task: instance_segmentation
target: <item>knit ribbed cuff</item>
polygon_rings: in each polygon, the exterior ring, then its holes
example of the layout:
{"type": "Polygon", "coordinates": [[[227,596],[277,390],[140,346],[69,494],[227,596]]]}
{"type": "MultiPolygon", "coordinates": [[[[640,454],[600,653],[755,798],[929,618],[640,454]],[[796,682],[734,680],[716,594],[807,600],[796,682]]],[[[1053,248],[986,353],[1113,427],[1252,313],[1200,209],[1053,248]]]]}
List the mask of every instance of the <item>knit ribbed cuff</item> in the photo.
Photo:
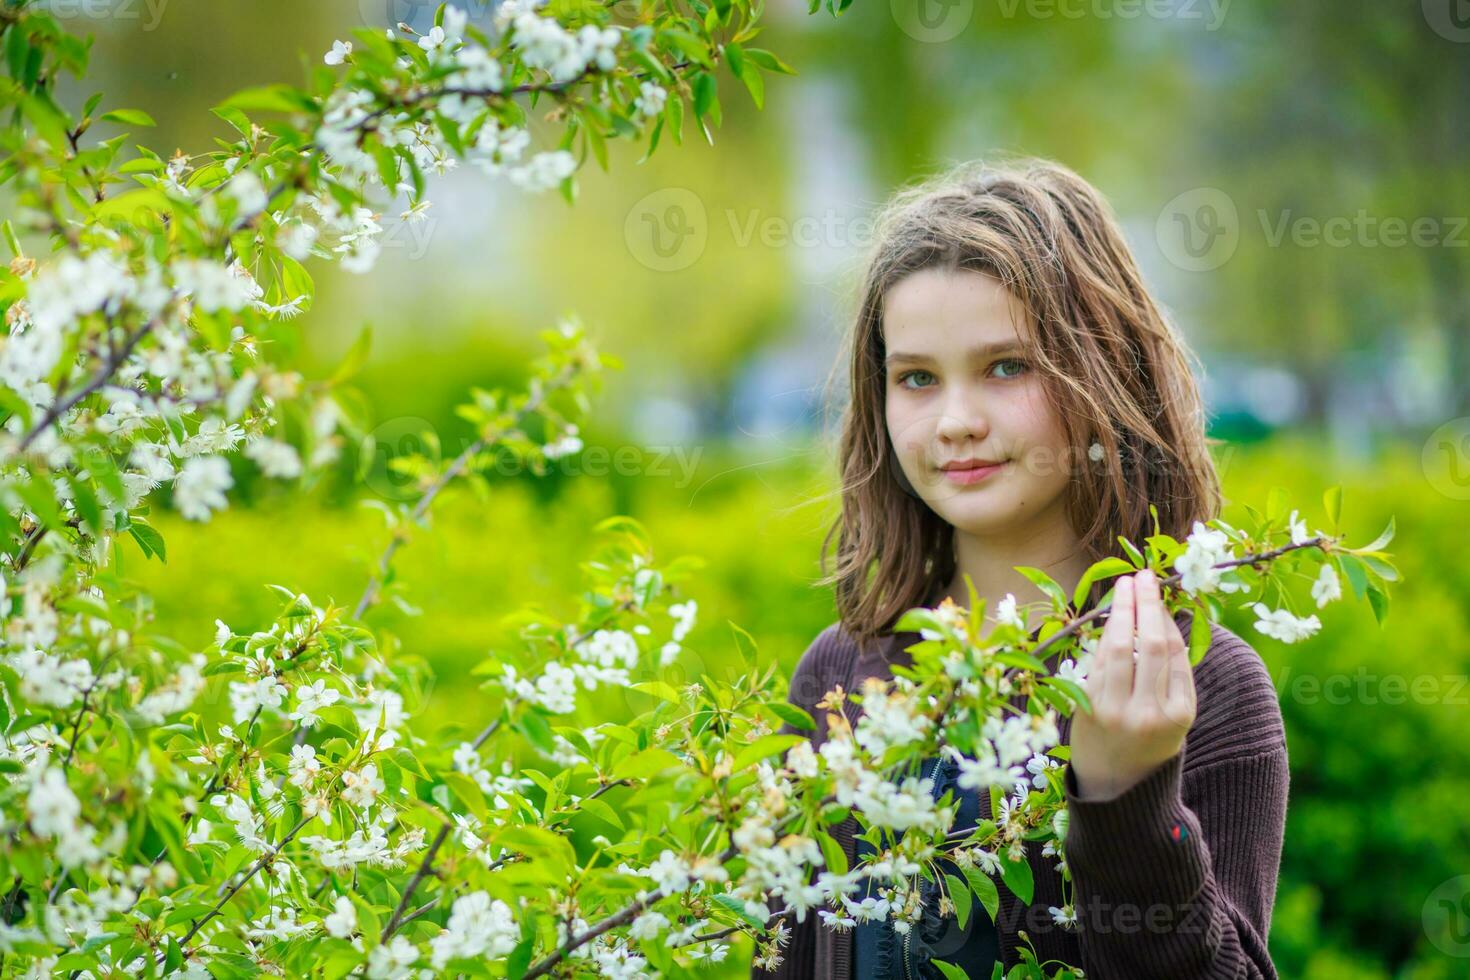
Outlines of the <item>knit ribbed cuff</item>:
{"type": "Polygon", "coordinates": [[[1136,902],[1187,902],[1199,892],[1209,872],[1209,856],[1196,815],[1182,802],[1180,791],[1183,750],[1117,797],[1097,802],[1078,799],[1079,788],[1070,767],[1066,773],[1065,786],[1069,815],[1063,849],[1074,879],[1090,893],[1136,902]]]}

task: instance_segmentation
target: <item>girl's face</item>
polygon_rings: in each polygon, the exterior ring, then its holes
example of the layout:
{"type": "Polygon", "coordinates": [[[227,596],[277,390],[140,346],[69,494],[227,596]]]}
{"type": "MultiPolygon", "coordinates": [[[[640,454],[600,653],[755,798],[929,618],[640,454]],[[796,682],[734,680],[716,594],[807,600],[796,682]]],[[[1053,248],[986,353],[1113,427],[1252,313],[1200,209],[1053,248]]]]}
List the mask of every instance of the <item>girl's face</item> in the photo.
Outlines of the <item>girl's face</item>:
{"type": "Polygon", "coordinates": [[[1068,443],[1023,342],[1027,336],[1026,309],[995,277],[980,272],[927,269],[908,276],[888,291],[884,304],[886,424],[902,470],[922,500],[958,531],[982,538],[1006,538],[1059,517],[1070,475],[1068,443]],[[972,461],[1001,464],[989,469],[955,469],[972,461]]]}

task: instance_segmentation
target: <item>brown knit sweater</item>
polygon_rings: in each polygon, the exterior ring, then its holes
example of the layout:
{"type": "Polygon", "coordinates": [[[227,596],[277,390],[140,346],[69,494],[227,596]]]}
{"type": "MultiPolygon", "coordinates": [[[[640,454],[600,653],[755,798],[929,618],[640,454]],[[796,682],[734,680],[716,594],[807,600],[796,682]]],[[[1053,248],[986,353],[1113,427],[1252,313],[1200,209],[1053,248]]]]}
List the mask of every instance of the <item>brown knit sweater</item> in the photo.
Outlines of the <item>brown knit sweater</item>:
{"type": "MultiPolygon", "coordinates": [[[[1026,845],[1035,883],[1033,902],[1027,907],[997,879],[1001,901],[995,923],[1006,970],[1018,962],[1024,930],[1042,962],[1052,958],[1082,969],[1090,980],[1248,980],[1277,977],[1266,947],[1282,849],[1289,780],[1286,742],[1278,700],[1266,668],[1252,648],[1232,631],[1213,623],[1211,647],[1194,671],[1198,713],[1180,753],[1121,795],[1105,802],[1080,802],[1070,770],[1065,783],[1070,818],[1064,849],[1072,876],[1078,927],[1055,926],[1047,907],[1063,905],[1062,878],[1039,842],[1026,845]]],[[[818,720],[812,746],[820,747],[826,735],[825,713],[813,706],[833,686],[856,694],[867,676],[891,679],[891,665],[912,663],[906,648],[921,639],[916,632],[889,634],[862,651],[838,622],[823,631],[800,658],[787,697],[818,720]]],[[[802,923],[789,922],[793,933],[777,972],[752,969],[752,980],[851,980],[853,934],[831,930],[810,910],[802,923]]],[[[851,816],[831,830],[855,867],[857,821],[851,816]]],[[[849,700],[843,712],[854,726],[862,710],[849,700]]],[[[1192,613],[1183,611],[1175,619],[1187,638],[1192,613]]],[[[1070,744],[1070,717],[1059,721],[1062,744],[1070,744]]],[[[980,792],[981,819],[990,819],[988,793],[980,792]]]]}

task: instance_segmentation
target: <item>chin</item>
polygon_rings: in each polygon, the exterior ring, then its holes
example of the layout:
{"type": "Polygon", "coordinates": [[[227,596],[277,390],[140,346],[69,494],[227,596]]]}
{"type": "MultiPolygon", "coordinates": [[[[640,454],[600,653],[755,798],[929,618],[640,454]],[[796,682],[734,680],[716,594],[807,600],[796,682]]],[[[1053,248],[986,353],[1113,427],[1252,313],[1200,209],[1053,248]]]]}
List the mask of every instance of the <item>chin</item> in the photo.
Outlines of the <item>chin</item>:
{"type": "Polygon", "coordinates": [[[956,504],[954,500],[937,501],[939,506],[930,505],[932,510],[958,531],[981,537],[988,536],[1007,528],[1014,528],[1019,517],[1011,508],[997,507],[989,503],[956,504]]]}

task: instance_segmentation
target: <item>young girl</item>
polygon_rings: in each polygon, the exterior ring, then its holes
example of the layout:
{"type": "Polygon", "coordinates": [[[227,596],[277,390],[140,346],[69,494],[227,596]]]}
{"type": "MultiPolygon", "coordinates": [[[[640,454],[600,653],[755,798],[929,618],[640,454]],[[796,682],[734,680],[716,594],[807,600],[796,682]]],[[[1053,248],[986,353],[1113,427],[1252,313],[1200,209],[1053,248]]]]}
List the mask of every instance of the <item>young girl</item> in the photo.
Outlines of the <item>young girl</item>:
{"type": "MultiPolygon", "coordinates": [[[[1016,566],[1040,567],[1070,593],[1090,564],[1154,533],[1152,503],[1160,530],[1180,540],[1219,511],[1219,486],[1204,431],[1204,414],[1185,347],[1148,292],[1107,203],[1082,177],[1054,163],[1029,160],[998,168],[967,165],[897,195],[881,216],[849,345],[850,393],[841,431],[842,501],[833,574],[840,620],[818,636],[796,666],[788,697],[818,720],[813,747],[825,741],[826,711],[816,707],[830,689],[860,694],[865,678],[889,679],[919,635],[891,631],[901,612],[951,599],[968,607],[967,576],[991,615],[1044,598],[1016,566]]],[[[964,931],[930,882],[922,885],[923,916],[905,932],[856,908],[867,892],[824,894],[826,914],[787,915],[757,950],[752,976],[830,980],[942,977],[932,959],[987,979],[998,961],[1009,971],[1023,947],[1082,970],[1090,980],[1276,977],[1266,944],[1280,861],[1288,786],[1287,750],[1277,697],[1264,666],[1247,642],[1215,623],[1205,659],[1191,670],[1186,649],[1191,613],[1167,614],[1158,580],[1144,572],[1097,584],[1088,606],[1115,586],[1111,612],[1088,665],[1085,688],[1095,709],[1062,719],[1057,731],[1073,753],[1065,782],[1069,818],[1063,851],[1073,884],[1068,904],[1055,854],[1027,845],[1035,892],[1029,906],[1003,885],[994,921],[977,902],[964,931]]],[[[955,830],[992,817],[987,793],[961,792],[955,830]]],[[[869,850],[851,816],[831,829],[853,868],[869,850]]],[[[923,765],[936,799],[954,785],[955,760],[942,755],[923,765]]],[[[1017,779],[1036,777],[1056,761],[1037,757],[1017,779]]],[[[841,710],[854,725],[862,709],[850,699],[841,710]]]]}

